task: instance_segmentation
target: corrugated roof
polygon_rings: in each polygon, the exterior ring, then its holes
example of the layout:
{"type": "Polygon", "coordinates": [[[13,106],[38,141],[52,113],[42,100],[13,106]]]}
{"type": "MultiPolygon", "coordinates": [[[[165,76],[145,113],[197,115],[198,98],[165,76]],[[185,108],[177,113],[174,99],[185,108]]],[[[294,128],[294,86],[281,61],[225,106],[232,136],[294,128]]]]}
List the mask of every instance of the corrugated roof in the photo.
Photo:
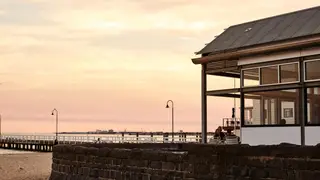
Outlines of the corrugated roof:
{"type": "Polygon", "coordinates": [[[320,6],[302,10],[289,13],[267,18],[254,21],[232,26],[227,29],[221,34],[196,54],[206,54],[210,53],[213,54],[221,52],[226,51],[258,45],[280,41],[287,40],[299,37],[320,34],[320,6]]]}

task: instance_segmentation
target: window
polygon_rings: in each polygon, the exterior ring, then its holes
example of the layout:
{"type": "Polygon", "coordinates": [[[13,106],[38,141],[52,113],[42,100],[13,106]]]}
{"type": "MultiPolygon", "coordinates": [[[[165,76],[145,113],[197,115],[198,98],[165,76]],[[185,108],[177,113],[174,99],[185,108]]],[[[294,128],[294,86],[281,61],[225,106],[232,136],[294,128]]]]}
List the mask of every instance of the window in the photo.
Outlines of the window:
{"type": "Polygon", "coordinates": [[[258,86],[259,84],[259,68],[255,68],[251,69],[247,69],[242,71],[243,85],[244,86],[258,86]]]}
{"type": "Polygon", "coordinates": [[[244,113],[245,113],[244,117],[248,122],[251,121],[252,117],[252,108],[250,107],[245,109],[244,108],[244,113]]]}
{"type": "Polygon", "coordinates": [[[299,76],[298,63],[293,63],[295,64],[288,64],[280,65],[280,83],[296,82],[299,81],[299,76]]]}
{"type": "Polygon", "coordinates": [[[320,70],[319,72],[320,66],[320,60],[309,60],[311,61],[306,61],[305,64],[305,80],[320,80],[320,70]]]}
{"type": "Polygon", "coordinates": [[[284,118],[293,118],[293,108],[284,108],[283,110],[284,118]]]}
{"type": "Polygon", "coordinates": [[[273,84],[278,83],[278,66],[272,66],[268,67],[263,67],[260,69],[261,77],[261,83],[262,85],[269,84],[273,84]]]}
{"type": "Polygon", "coordinates": [[[245,98],[245,109],[250,109],[250,116],[245,117],[244,124],[247,125],[261,125],[262,123],[260,117],[261,119],[261,108],[260,110],[261,105],[261,101],[259,97],[260,96],[255,96],[252,94],[246,94],[247,98],[245,98]]]}
{"type": "Polygon", "coordinates": [[[319,87],[315,87],[313,88],[308,88],[307,91],[307,103],[308,101],[307,108],[307,123],[310,124],[320,124],[320,89],[319,87]]]}
{"type": "MultiPolygon", "coordinates": [[[[300,81],[299,76],[300,78],[299,72],[300,74],[299,67],[299,63],[294,60],[295,62],[288,63],[284,64],[280,64],[267,66],[255,67],[257,68],[243,69],[242,72],[242,76],[241,76],[243,84],[242,87],[250,86],[269,85],[283,83],[291,83],[298,82],[300,81]]],[[[319,80],[320,78],[320,72],[319,70],[318,76],[319,80]]],[[[320,68],[320,64],[319,62],[319,67],[316,68],[320,68]]]]}
{"type": "Polygon", "coordinates": [[[245,99],[245,109],[252,109],[252,115],[250,118],[246,118],[243,124],[248,126],[253,125],[290,125],[299,124],[299,118],[298,112],[299,102],[299,89],[291,89],[289,90],[285,90],[269,91],[261,92],[247,93],[244,95],[245,99]]]}

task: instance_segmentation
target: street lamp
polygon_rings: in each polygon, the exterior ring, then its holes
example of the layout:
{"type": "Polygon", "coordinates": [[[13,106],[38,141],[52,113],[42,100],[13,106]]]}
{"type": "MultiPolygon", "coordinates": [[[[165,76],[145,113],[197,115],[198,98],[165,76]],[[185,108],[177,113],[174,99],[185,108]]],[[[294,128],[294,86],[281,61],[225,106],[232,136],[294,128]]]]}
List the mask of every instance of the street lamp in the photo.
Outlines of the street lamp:
{"type": "Polygon", "coordinates": [[[56,115],[56,138],[55,143],[58,143],[58,114],[59,114],[57,110],[57,109],[54,108],[52,111],[52,114],[50,115],[56,115]]]}
{"type": "Polygon", "coordinates": [[[168,100],[167,103],[166,108],[170,108],[169,103],[170,101],[172,105],[171,107],[172,111],[171,115],[172,113],[172,143],[174,140],[174,104],[172,100],[168,100]]]}

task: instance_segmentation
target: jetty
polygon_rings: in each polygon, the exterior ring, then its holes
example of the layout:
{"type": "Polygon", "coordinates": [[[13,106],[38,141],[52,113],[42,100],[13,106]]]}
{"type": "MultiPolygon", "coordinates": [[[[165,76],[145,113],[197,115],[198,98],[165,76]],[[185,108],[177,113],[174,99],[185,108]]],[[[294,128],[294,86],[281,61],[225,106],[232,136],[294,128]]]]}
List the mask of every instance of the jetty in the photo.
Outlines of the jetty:
{"type": "MultiPolygon", "coordinates": [[[[138,132],[134,133],[130,132],[123,132],[119,134],[59,134],[58,136],[54,135],[24,135],[8,134],[0,136],[0,148],[6,149],[21,150],[31,151],[48,152],[52,152],[53,145],[60,144],[77,144],[114,143],[201,143],[201,133],[174,133],[173,139],[170,133],[144,133],[138,132]]],[[[213,133],[211,133],[213,137],[213,133]]]]}

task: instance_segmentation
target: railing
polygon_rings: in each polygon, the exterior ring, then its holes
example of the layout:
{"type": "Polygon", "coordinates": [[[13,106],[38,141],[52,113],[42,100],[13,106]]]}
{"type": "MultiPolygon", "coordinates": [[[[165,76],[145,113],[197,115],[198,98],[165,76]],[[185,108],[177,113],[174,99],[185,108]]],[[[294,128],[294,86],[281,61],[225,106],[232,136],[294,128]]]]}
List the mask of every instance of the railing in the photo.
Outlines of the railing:
{"type": "MultiPolygon", "coordinates": [[[[70,136],[66,136],[58,135],[57,139],[59,143],[67,144],[90,143],[200,143],[201,139],[200,137],[174,137],[172,140],[172,137],[137,137],[131,136],[133,137],[121,136],[88,136],[84,135],[70,136]]],[[[45,141],[52,141],[52,142],[56,140],[56,136],[54,135],[13,135],[9,134],[11,135],[1,135],[0,138],[0,142],[6,142],[25,143],[29,142],[38,143],[45,141]]]]}
{"type": "Polygon", "coordinates": [[[223,128],[227,128],[230,127],[236,129],[236,128],[240,128],[240,119],[236,118],[223,118],[222,123],[223,124],[223,128]]]}

